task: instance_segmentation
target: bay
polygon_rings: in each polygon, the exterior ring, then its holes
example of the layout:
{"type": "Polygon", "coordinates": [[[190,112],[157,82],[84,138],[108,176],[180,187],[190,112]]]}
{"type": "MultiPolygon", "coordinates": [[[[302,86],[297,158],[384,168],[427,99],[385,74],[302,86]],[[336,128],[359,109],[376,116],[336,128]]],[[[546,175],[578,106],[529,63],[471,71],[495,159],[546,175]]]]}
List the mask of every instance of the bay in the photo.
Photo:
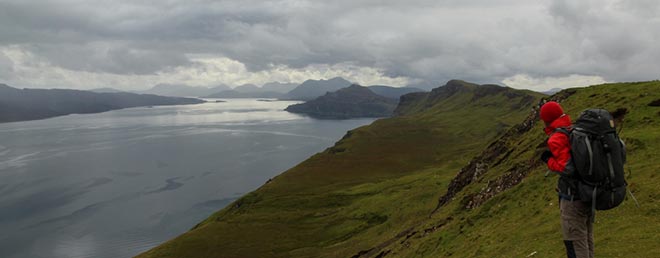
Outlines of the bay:
{"type": "Polygon", "coordinates": [[[43,120],[0,124],[0,257],[132,257],[188,230],[205,218],[244,194],[257,188],[269,179],[333,144],[348,130],[371,123],[375,119],[319,120],[283,111],[288,105],[298,103],[293,101],[266,101],[254,99],[231,99],[218,103],[214,101],[197,105],[133,108],[96,114],[72,115],[43,120]]]}

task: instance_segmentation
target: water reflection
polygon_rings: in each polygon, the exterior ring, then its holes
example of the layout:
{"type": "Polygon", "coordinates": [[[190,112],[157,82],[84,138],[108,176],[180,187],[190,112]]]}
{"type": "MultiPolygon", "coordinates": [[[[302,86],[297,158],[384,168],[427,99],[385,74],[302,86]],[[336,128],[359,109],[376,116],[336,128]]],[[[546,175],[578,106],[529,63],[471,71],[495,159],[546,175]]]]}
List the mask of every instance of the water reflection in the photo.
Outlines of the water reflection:
{"type": "Polygon", "coordinates": [[[266,180],[331,145],[348,130],[369,123],[374,119],[361,119],[337,121],[317,120],[282,111],[294,101],[258,101],[250,98],[217,103],[213,102],[196,105],[125,109],[98,114],[74,115],[36,121],[0,124],[0,247],[0,257],[130,257],[184,232],[209,215],[249,191],[263,184],[266,180]]]}

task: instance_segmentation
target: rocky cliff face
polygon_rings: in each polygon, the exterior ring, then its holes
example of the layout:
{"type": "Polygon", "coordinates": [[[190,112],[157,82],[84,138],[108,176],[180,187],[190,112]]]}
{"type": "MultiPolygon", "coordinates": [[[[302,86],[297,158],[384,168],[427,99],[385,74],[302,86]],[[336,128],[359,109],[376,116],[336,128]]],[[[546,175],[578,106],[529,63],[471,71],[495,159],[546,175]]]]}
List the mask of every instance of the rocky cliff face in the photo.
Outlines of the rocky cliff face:
{"type": "MultiPolygon", "coordinates": [[[[493,142],[483,151],[458,172],[457,176],[450,182],[447,192],[438,200],[438,205],[432,213],[434,213],[452,199],[466,186],[475,181],[481,179],[484,174],[488,173],[489,169],[499,165],[509,157],[515,148],[520,147],[516,144],[520,136],[530,131],[539,120],[538,113],[541,105],[547,101],[554,101],[561,102],[575,92],[574,90],[566,90],[547,99],[543,99],[535,106],[527,117],[520,123],[507,130],[500,138],[493,142]]],[[[512,187],[518,184],[528,173],[541,164],[538,159],[538,155],[534,155],[531,159],[515,164],[503,175],[488,181],[487,186],[479,192],[468,195],[462,201],[468,209],[477,207],[495,195],[512,187]]],[[[540,154],[537,150],[535,154],[540,154]]]]}

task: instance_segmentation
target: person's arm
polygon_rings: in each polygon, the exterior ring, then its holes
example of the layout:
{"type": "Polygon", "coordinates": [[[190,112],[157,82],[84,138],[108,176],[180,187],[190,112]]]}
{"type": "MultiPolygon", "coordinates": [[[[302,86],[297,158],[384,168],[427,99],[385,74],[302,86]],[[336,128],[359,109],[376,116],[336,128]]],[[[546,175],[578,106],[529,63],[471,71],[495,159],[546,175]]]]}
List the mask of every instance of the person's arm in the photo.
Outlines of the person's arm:
{"type": "Polygon", "coordinates": [[[554,133],[548,141],[548,147],[553,156],[548,159],[547,165],[549,169],[556,172],[563,173],[570,158],[570,148],[569,139],[567,135],[562,133],[554,133]]]}

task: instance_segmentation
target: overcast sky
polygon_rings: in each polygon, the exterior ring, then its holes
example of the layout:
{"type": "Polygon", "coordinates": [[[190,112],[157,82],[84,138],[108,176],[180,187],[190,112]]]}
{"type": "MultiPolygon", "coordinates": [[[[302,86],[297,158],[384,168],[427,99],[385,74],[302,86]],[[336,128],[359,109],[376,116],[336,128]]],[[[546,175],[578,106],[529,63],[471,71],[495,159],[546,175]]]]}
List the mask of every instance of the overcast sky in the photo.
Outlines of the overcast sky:
{"type": "Polygon", "coordinates": [[[542,89],[587,85],[604,82],[652,80],[660,77],[660,0],[561,0],[557,1],[541,0],[461,0],[363,1],[353,0],[317,1],[294,0],[270,1],[236,0],[228,1],[194,0],[104,0],[100,1],[82,0],[0,0],[0,82],[19,87],[59,87],[85,89],[111,87],[127,90],[148,88],[158,83],[173,83],[199,86],[255,84],[260,85],[269,81],[301,82],[307,79],[327,79],[337,76],[365,85],[384,84],[399,86],[424,80],[442,83],[454,78],[480,83],[496,83],[519,88],[542,89]]]}

